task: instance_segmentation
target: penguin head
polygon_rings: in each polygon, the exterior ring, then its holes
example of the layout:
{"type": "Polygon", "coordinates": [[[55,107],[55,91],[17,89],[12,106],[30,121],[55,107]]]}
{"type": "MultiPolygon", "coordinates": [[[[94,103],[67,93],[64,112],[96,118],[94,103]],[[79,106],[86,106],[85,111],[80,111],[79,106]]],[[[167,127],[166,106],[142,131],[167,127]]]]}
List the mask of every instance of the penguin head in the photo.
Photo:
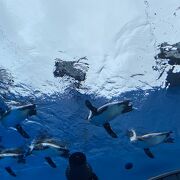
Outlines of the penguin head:
{"type": "Polygon", "coordinates": [[[127,135],[130,139],[131,141],[136,139],[136,135],[137,137],[135,130],[131,129],[129,130],[127,130],[127,135]]]}
{"type": "Polygon", "coordinates": [[[123,105],[123,109],[122,113],[126,113],[132,111],[133,110],[132,103],[130,100],[126,100],[122,102],[121,101],[121,105],[123,105]]]}
{"type": "Polygon", "coordinates": [[[87,164],[85,163],[87,163],[85,154],[81,152],[76,152],[72,154],[71,154],[69,158],[69,164],[71,168],[82,166],[87,164]]]}

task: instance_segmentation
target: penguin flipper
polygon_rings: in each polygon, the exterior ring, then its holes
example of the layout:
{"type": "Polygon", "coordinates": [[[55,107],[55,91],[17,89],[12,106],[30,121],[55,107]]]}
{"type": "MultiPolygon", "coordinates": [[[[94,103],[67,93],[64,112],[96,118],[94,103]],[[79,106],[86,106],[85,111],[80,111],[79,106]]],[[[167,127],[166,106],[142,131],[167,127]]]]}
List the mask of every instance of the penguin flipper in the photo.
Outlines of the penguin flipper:
{"type": "Polygon", "coordinates": [[[22,127],[20,124],[17,124],[16,127],[17,130],[21,135],[22,136],[27,139],[31,138],[30,137],[22,127]]]}
{"type": "Polygon", "coordinates": [[[87,108],[91,110],[92,112],[96,114],[97,112],[97,108],[93,106],[89,100],[85,100],[85,104],[87,108]]]}
{"type": "Polygon", "coordinates": [[[45,157],[46,162],[53,168],[56,168],[57,166],[54,162],[50,157],[45,157]]]}
{"type": "Polygon", "coordinates": [[[144,151],[147,156],[151,158],[154,158],[154,156],[152,152],[151,152],[149,148],[145,148],[144,151]]]}
{"type": "Polygon", "coordinates": [[[9,167],[5,167],[5,169],[8,173],[10,175],[14,177],[16,177],[17,176],[14,171],[13,171],[11,167],[7,166],[9,167]]]}
{"type": "Polygon", "coordinates": [[[107,132],[111,137],[116,138],[118,137],[114,131],[112,129],[109,123],[107,123],[103,124],[104,127],[107,132]]]}

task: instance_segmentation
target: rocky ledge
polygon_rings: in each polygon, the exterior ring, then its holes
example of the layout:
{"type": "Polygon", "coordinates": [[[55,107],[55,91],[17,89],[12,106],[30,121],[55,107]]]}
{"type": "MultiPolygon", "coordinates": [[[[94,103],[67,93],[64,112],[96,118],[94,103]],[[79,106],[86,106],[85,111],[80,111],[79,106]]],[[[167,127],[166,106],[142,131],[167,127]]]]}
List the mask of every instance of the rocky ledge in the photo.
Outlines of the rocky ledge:
{"type": "Polygon", "coordinates": [[[57,77],[62,77],[67,76],[72,78],[79,82],[81,82],[85,80],[86,78],[86,73],[88,69],[88,64],[85,62],[82,61],[86,60],[85,61],[88,59],[85,57],[83,57],[81,58],[76,61],[67,61],[57,58],[55,60],[55,65],[54,76],[57,77]]]}

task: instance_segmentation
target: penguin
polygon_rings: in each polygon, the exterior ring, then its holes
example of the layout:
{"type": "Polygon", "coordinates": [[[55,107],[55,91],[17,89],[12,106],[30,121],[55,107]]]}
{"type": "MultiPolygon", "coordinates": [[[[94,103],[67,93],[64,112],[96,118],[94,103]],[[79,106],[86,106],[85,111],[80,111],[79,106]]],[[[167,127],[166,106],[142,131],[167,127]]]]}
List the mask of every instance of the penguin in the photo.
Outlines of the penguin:
{"type": "Polygon", "coordinates": [[[68,158],[70,154],[70,153],[66,146],[62,144],[59,140],[52,138],[43,138],[45,139],[40,138],[42,139],[37,139],[33,140],[28,149],[26,153],[26,156],[33,155],[37,155],[41,154],[47,163],[48,163],[50,167],[55,168],[57,167],[56,163],[52,160],[52,157],[56,157],[59,156],[64,158],[68,158]]]}
{"type": "Polygon", "coordinates": [[[164,143],[174,143],[174,139],[171,137],[172,131],[164,132],[152,133],[146,134],[139,136],[137,136],[135,130],[134,131],[133,129],[128,131],[128,135],[130,139],[130,142],[136,146],[144,149],[145,154],[150,158],[154,158],[154,154],[151,152],[150,147],[151,147],[164,143]]]}
{"type": "Polygon", "coordinates": [[[4,168],[8,174],[14,177],[16,177],[17,176],[15,172],[9,164],[12,164],[12,160],[13,162],[14,160],[18,163],[20,163],[24,164],[25,162],[24,154],[24,150],[20,148],[14,148],[10,149],[1,149],[0,152],[0,162],[4,159],[5,159],[5,163],[3,160],[2,166],[3,164],[4,168]]]}
{"type": "Polygon", "coordinates": [[[109,122],[118,116],[125,113],[129,112],[133,110],[131,101],[130,100],[126,100],[121,102],[114,102],[106,104],[98,108],[94,107],[89,100],[86,100],[85,103],[86,107],[90,110],[87,120],[88,119],[89,122],[97,126],[103,126],[109,135],[114,138],[117,138],[117,135],[112,129],[109,122]]]}
{"type": "Polygon", "coordinates": [[[5,112],[4,113],[0,119],[1,124],[6,128],[13,127],[25,138],[30,138],[28,134],[26,132],[22,127],[20,124],[23,121],[27,118],[31,116],[36,115],[36,105],[34,104],[30,104],[28,105],[22,106],[15,108],[13,108],[5,112]]]}
{"type": "Polygon", "coordinates": [[[66,169],[66,176],[67,180],[98,180],[98,179],[97,175],[93,172],[93,170],[91,166],[87,161],[86,156],[84,153],[80,152],[76,152],[72,154],[71,154],[69,158],[69,164],[67,168],[66,169]]]}

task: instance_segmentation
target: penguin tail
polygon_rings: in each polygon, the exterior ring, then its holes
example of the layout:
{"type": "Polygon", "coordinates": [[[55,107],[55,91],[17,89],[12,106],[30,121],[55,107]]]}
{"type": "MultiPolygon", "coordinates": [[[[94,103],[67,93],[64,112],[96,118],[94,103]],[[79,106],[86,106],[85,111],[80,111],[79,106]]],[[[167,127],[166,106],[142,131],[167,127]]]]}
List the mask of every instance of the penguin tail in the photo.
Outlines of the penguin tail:
{"type": "Polygon", "coordinates": [[[165,142],[166,143],[174,143],[174,141],[175,139],[170,137],[166,139],[165,142]]]}
{"type": "Polygon", "coordinates": [[[173,131],[169,131],[166,135],[167,139],[173,132],[173,131]]]}
{"type": "Polygon", "coordinates": [[[174,131],[169,131],[168,136],[169,137],[173,132],[174,131]]]}

